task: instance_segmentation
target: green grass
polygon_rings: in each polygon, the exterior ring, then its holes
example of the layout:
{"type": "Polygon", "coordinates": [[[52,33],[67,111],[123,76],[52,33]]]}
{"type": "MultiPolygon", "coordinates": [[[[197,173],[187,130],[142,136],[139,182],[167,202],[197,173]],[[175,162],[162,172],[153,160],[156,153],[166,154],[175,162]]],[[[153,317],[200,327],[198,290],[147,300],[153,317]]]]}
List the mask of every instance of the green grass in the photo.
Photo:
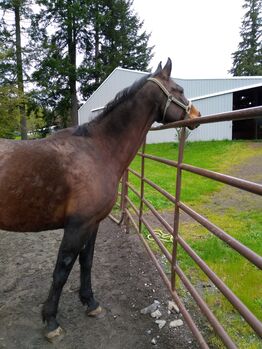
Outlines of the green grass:
{"type": "MultiPolygon", "coordinates": [[[[180,234],[195,251],[257,317],[262,320],[262,283],[261,272],[249,262],[196,222],[192,221],[185,221],[180,224],[180,234]]],[[[182,190],[181,199],[202,214],[229,234],[260,255],[262,254],[262,218],[261,211],[256,208],[252,210],[235,207],[224,209],[210,207],[211,196],[222,188],[223,184],[183,171],[182,180],[182,190]]],[[[232,306],[216,288],[212,287],[201,288],[201,284],[210,283],[207,277],[186,254],[180,247],[178,253],[179,265],[199,291],[211,309],[240,349],[245,348],[257,349],[261,348],[261,343],[254,333],[232,306]]],[[[262,154],[262,147],[254,147],[248,142],[215,141],[213,142],[198,142],[186,144],[184,159],[185,163],[219,172],[230,174],[232,166],[240,164],[245,160],[255,155],[262,154]]],[[[175,196],[176,168],[172,168],[147,159],[145,176],[175,196]]],[[[177,160],[178,149],[176,144],[166,143],[165,144],[147,145],[146,152],[160,157],[177,160]]],[[[168,211],[174,206],[154,190],[145,185],[145,196],[159,211],[163,210],[168,211]]],[[[213,335],[209,339],[209,344],[216,348],[224,348],[219,338],[213,335]]],[[[131,166],[140,173],[141,157],[136,157],[131,166]]],[[[140,182],[134,175],[129,175],[132,183],[140,191],[140,182]]],[[[138,205],[136,196],[130,193],[132,200],[138,205]]],[[[172,243],[166,243],[166,247],[172,252],[172,243]]],[[[150,242],[151,248],[156,249],[154,243],[150,242]]]]}
{"type": "MultiPolygon", "coordinates": [[[[261,271],[229,247],[223,242],[207,231],[196,223],[183,223],[180,227],[180,233],[189,244],[197,253],[253,313],[260,319],[262,319],[262,278],[261,271]]],[[[236,209],[232,209],[222,215],[216,213],[206,212],[210,219],[232,236],[260,255],[262,254],[262,244],[258,242],[262,240],[262,216],[260,211],[244,211],[240,212],[236,209]]],[[[226,328],[230,335],[237,343],[239,348],[250,348],[250,343],[252,343],[252,348],[259,348],[259,341],[253,333],[249,326],[244,323],[241,318],[231,305],[222,295],[217,292],[210,292],[207,288],[204,292],[204,298],[222,324],[226,328]]],[[[178,258],[182,268],[189,276],[194,284],[201,282],[206,282],[206,277],[199,269],[195,267],[194,262],[180,249],[178,254],[178,258]]],[[[220,349],[220,344],[215,336],[210,340],[220,349]]]]}
{"type": "MultiPolygon", "coordinates": [[[[245,142],[219,141],[212,141],[210,142],[201,142],[187,143],[185,149],[184,162],[196,166],[218,172],[227,173],[232,166],[240,163],[247,158],[255,154],[258,150],[251,147],[249,143],[245,142]]],[[[206,178],[195,175],[186,171],[183,171],[182,181],[183,185],[181,200],[193,206],[197,204],[205,202],[209,198],[210,194],[220,189],[222,184],[206,178]]],[[[176,169],[147,159],[145,161],[146,165],[145,176],[175,196],[176,169]]],[[[146,153],[173,160],[177,160],[178,152],[178,145],[174,143],[163,143],[161,144],[149,144],[146,148],[146,153]]],[[[145,184],[146,195],[147,199],[158,209],[164,209],[172,207],[172,204],[164,198],[153,189],[145,184]]],[[[139,172],[141,167],[141,157],[136,157],[130,167],[139,172]]],[[[137,188],[140,189],[140,181],[131,173],[130,178],[137,188]]],[[[130,192],[132,200],[139,201],[130,192]]]]}

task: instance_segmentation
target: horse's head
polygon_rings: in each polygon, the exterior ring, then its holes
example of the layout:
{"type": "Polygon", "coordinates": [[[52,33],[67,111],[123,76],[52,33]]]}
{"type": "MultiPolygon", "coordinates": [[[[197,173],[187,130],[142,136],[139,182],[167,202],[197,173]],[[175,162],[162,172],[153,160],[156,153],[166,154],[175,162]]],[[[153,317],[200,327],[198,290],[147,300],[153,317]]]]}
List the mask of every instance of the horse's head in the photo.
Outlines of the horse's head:
{"type": "MultiPolygon", "coordinates": [[[[170,77],[171,72],[172,68],[172,62],[169,57],[166,64],[163,69],[160,61],[159,65],[157,69],[148,80],[155,84],[159,86],[160,104],[159,117],[156,121],[166,124],[172,122],[185,119],[195,119],[201,116],[200,112],[197,109],[184,95],[184,91],[182,87],[175,83],[170,77]]],[[[195,129],[198,125],[196,124],[188,128],[195,129]]]]}

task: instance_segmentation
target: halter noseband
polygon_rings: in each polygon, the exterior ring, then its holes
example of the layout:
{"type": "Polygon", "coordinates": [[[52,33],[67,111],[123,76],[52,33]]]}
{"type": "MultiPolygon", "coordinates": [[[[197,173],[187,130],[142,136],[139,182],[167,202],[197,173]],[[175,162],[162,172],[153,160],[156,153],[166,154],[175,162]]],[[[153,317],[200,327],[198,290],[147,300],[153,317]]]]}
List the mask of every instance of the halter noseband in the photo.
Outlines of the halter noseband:
{"type": "Polygon", "coordinates": [[[188,105],[186,105],[173,96],[165,87],[160,81],[155,78],[151,78],[151,77],[147,79],[157,84],[161,89],[167,97],[166,105],[165,106],[163,115],[162,120],[162,122],[164,122],[167,110],[171,103],[172,102],[176,104],[186,111],[186,115],[189,115],[191,108],[192,104],[190,100],[188,105]]]}

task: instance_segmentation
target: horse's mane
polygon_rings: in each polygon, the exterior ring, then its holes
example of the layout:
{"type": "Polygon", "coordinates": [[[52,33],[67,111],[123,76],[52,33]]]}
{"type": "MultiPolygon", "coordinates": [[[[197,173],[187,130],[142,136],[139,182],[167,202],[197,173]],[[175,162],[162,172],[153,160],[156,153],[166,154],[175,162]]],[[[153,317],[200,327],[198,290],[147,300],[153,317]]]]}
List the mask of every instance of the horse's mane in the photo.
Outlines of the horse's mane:
{"type": "Polygon", "coordinates": [[[74,133],[75,135],[80,136],[87,136],[91,133],[89,131],[90,127],[100,122],[113,110],[118,106],[128,100],[133,96],[143,87],[148,78],[152,74],[148,74],[136,81],[130,86],[118,92],[114,99],[109,102],[104,108],[102,112],[93,119],[90,121],[78,127],[74,133]]]}
{"type": "Polygon", "coordinates": [[[131,97],[136,94],[136,92],[142,88],[147,80],[150,74],[148,74],[136,81],[130,86],[124,89],[118,93],[117,94],[114,99],[107,104],[104,109],[94,120],[103,118],[116,107],[120,104],[123,103],[131,97]]]}

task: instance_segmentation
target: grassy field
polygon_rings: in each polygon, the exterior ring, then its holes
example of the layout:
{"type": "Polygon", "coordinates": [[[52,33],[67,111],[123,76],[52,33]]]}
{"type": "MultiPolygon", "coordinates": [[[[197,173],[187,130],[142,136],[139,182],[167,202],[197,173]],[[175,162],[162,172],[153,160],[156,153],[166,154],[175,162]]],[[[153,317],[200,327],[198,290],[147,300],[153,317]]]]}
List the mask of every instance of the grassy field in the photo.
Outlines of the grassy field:
{"type": "MultiPolygon", "coordinates": [[[[260,271],[197,223],[191,220],[185,220],[180,223],[180,234],[199,255],[234,292],[242,301],[258,318],[262,319],[262,280],[260,271]]],[[[262,255],[262,221],[261,208],[245,209],[233,205],[225,210],[218,206],[216,211],[213,204],[212,210],[210,204],[214,194],[223,193],[223,185],[214,181],[183,171],[182,201],[205,215],[213,222],[257,253],[262,255]]],[[[249,327],[220,293],[211,285],[206,276],[185,253],[182,249],[178,249],[178,256],[179,264],[191,281],[197,288],[219,320],[226,329],[239,348],[247,348],[256,349],[261,348],[261,343],[249,327]],[[207,283],[209,287],[201,287],[207,283]]],[[[260,155],[262,160],[262,145],[254,148],[250,142],[212,141],[214,142],[198,142],[186,144],[184,162],[211,170],[230,174],[233,167],[254,156],[260,155]]],[[[171,193],[175,195],[175,185],[176,169],[146,159],[146,169],[145,176],[171,193]]],[[[169,159],[176,160],[178,151],[176,144],[170,143],[148,145],[145,152],[169,159]]],[[[145,189],[145,197],[160,211],[170,212],[173,205],[146,184],[145,189]]],[[[212,345],[217,348],[224,348],[218,337],[212,336],[209,340],[212,345]]],[[[141,157],[137,157],[130,166],[139,172],[140,169],[141,157]]],[[[138,179],[132,174],[129,179],[139,189],[140,185],[138,179]]],[[[130,192],[133,201],[138,204],[136,197],[130,192]]],[[[172,251],[172,243],[166,243],[167,247],[172,251]]]]}
{"type": "MultiPolygon", "coordinates": [[[[218,172],[229,173],[232,166],[241,163],[246,159],[257,154],[258,150],[251,147],[249,143],[243,142],[219,141],[212,141],[210,142],[201,142],[187,143],[185,147],[184,162],[189,164],[218,172]]],[[[222,184],[206,178],[201,178],[197,175],[192,174],[185,171],[183,173],[183,187],[181,199],[191,205],[203,203],[209,198],[210,194],[220,189],[222,184]]],[[[175,187],[176,169],[150,160],[146,159],[146,167],[145,176],[149,179],[158,184],[169,192],[175,194],[175,187]]],[[[160,144],[151,144],[147,145],[146,152],[150,154],[173,160],[177,160],[178,148],[177,144],[171,143],[164,143],[160,144]]],[[[156,195],[155,190],[147,187],[147,196],[157,209],[162,209],[171,207],[170,203],[165,200],[160,196],[156,195]]],[[[141,157],[136,157],[130,167],[140,172],[141,157]]],[[[131,174],[131,178],[132,182],[139,186],[139,182],[137,178],[131,174]]]]}

